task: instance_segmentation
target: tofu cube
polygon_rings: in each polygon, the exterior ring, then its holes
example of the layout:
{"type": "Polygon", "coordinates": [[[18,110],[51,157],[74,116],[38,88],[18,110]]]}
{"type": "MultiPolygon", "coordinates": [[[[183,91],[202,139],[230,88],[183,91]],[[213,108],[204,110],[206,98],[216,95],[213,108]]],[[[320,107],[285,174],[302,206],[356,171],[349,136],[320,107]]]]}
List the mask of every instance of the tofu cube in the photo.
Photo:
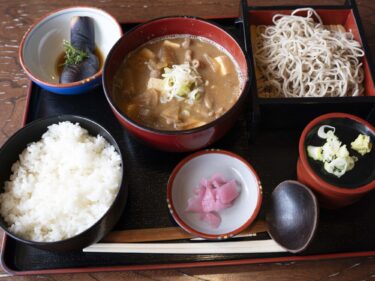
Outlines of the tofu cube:
{"type": "Polygon", "coordinates": [[[152,59],[156,58],[155,57],[155,53],[150,50],[151,49],[146,48],[142,48],[139,52],[139,55],[147,60],[152,59]]]}
{"type": "Polygon", "coordinates": [[[163,92],[164,87],[163,86],[163,80],[161,79],[151,77],[148,81],[147,88],[148,89],[154,89],[160,92],[163,92]]]}
{"type": "Polygon", "coordinates": [[[174,48],[180,48],[180,44],[172,42],[173,41],[168,40],[164,40],[163,45],[174,48]]]}

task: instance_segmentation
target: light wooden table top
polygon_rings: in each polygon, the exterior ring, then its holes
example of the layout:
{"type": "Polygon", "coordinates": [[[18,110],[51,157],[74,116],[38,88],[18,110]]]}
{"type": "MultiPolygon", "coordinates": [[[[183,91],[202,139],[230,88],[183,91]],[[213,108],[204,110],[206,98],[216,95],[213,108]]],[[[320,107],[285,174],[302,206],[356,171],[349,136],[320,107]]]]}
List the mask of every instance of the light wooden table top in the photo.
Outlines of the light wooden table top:
{"type": "MultiPolygon", "coordinates": [[[[75,5],[83,5],[96,6],[104,9],[113,15],[121,22],[152,18],[169,15],[180,15],[184,14],[204,17],[209,16],[238,15],[239,1],[235,0],[209,1],[192,0],[188,1],[177,0],[139,1],[124,0],[76,1],[72,0],[48,1],[37,0],[29,1],[12,0],[12,1],[0,0],[0,145],[18,129],[22,126],[22,115],[25,108],[25,100],[28,83],[28,79],[21,68],[18,58],[18,46],[23,35],[32,23],[39,17],[55,9],[75,5]]],[[[375,257],[362,257],[333,260],[264,264],[172,270],[118,272],[83,274],[71,274],[27,277],[10,277],[5,273],[0,272],[0,278],[7,280],[85,280],[174,280],[259,280],[327,280],[331,281],[342,280],[364,280],[368,281],[375,280],[375,257]]],[[[371,52],[375,56],[375,0],[358,0],[359,10],[371,52]]],[[[252,0],[251,4],[296,4],[307,3],[314,4],[314,1],[287,0],[283,1],[259,1],[252,0]]],[[[319,4],[325,3],[342,4],[343,1],[323,1],[319,4]]]]}

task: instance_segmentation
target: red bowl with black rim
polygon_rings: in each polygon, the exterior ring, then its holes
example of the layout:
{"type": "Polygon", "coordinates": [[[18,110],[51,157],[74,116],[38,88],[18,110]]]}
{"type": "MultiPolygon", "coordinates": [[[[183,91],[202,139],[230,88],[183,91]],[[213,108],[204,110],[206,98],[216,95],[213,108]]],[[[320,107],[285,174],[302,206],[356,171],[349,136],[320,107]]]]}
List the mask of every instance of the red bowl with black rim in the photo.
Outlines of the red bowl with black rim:
{"type": "Polygon", "coordinates": [[[356,139],[359,134],[363,134],[369,136],[372,144],[375,144],[375,128],[368,122],[354,115],[343,113],[330,113],[318,117],[310,122],[303,131],[299,143],[299,157],[297,165],[297,174],[298,180],[311,188],[316,194],[321,206],[331,209],[347,206],[354,203],[367,193],[375,189],[375,150],[373,146],[369,153],[362,155],[351,148],[351,143],[356,139]],[[341,177],[337,177],[325,171],[322,162],[314,160],[307,154],[307,145],[320,146],[324,144],[325,140],[318,137],[317,132],[322,125],[327,125],[335,127],[335,134],[343,144],[345,144],[351,156],[354,156],[358,158],[352,170],[348,171],[341,177]]]}
{"type": "Polygon", "coordinates": [[[237,119],[246,100],[249,85],[248,66],[247,59],[243,50],[234,37],[217,25],[206,20],[190,17],[168,17],[153,20],[138,26],[123,36],[114,46],[108,55],[104,67],[103,84],[105,95],[115,115],[122,125],[140,140],[158,149],[166,151],[191,151],[200,149],[211,144],[223,136],[233,125],[237,119]],[[123,61],[129,53],[152,39],[174,34],[185,34],[203,37],[215,42],[228,51],[237,63],[239,68],[242,82],[241,93],[238,99],[235,103],[228,111],[218,118],[211,122],[203,126],[191,129],[173,131],[171,130],[160,130],[148,127],[134,120],[125,114],[119,107],[114,98],[113,87],[114,77],[123,61]]]}
{"type": "MultiPolygon", "coordinates": [[[[229,151],[219,150],[203,150],[195,153],[185,158],[175,167],[170,176],[167,186],[167,202],[170,213],[179,226],[189,233],[202,238],[219,240],[230,238],[249,227],[256,218],[259,212],[262,201],[262,188],[261,183],[257,174],[253,167],[242,157],[229,151]],[[228,207],[217,211],[213,211],[215,218],[219,218],[219,224],[212,226],[213,220],[208,214],[207,209],[200,211],[189,209],[188,206],[192,206],[189,200],[197,198],[197,190],[201,189],[202,181],[209,180],[215,177],[222,177],[226,182],[235,181],[236,187],[239,192],[238,196],[232,201],[228,207]]],[[[214,183],[211,188],[216,189],[215,194],[219,194],[219,189],[223,187],[222,185],[217,188],[214,183]]],[[[220,200],[220,196],[215,195],[217,201],[220,200]]],[[[204,192],[208,192],[207,188],[204,192]]]]}

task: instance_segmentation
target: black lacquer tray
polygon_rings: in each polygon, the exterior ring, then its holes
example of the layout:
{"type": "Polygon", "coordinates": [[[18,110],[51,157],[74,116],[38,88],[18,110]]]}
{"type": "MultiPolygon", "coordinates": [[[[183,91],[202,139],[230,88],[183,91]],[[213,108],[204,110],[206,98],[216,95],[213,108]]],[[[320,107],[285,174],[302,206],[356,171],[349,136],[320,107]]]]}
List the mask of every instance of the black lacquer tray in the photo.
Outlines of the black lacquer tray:
{"type": "MultiPolygon", "coordinates": [[[[37,249],[23,244],[7,236],[4,239],[1,260],[3,266],[9,273],[19,275],[31,274],[81,272],[188,267],[300,260],[375,255],[375,194],[373,191],[356,204],[337,211],[321,211],[318,229],[314,241],[306,251],[299,255],[294,255],[287,253],[239,254],[174,255],[166,254],[111,254],[74,252],[64,253],[54,253],[37,249]]],[[[129,189],[128,201],[124,212],[115,230],[175,226],[166,206],[166,185],[169,175],[176,164],[188,154],[184,153],[171,153],[161,152],[145,146],[132,137],[117,121],[112,113],[101,88],[86,94],[74,96],[63,96],[50,93],[31,83],[25,115],[25,123],[44,117],[62,114],[75,114],[88,117],[98,122],[110,131],[124,151],[124,170],[129,189]]],[[[283,180],[296,178],[296,166],[298,154],[298,142],[301,129],[260,129],[254,140],[251,128],[252,124],[252,105],[250,97],[248,105],[233,129],[221,140],[210,147],[233,151],[248,160],[253,166],[261,179],[264,191],[264,200],[259,218],[264,219],[264,211],[267,207],[270,193],[283,180]]],[[[212,19],[231,33],[242,43],[244,31],[241,22],[234,18],[212,19]]],[[[123,24],[125,32],[135,24],[123,24]]],[[[252,239],[267,239],[267,233],[252,239]]],[[[187,241],[181,243],[197,243],[187,241]]]]}

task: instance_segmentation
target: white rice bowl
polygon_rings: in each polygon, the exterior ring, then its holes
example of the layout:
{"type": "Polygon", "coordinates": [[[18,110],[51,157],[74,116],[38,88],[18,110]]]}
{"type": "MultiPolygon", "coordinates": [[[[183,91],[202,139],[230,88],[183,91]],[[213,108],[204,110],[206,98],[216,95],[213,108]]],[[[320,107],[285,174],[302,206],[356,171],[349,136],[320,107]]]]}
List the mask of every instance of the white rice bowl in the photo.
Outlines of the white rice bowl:
{"type": "Polygon", "coordinates": [[[76,124],[67,121],[51,125],[43,135],[40,141],[29,144],[25,150],[19,155],[19,160],[13,164],[10,180],[5,183],[4,193],[0,194],[0,214],[8,225],[11,232],[27,240],[49,242],[63,240],[74,236],[86,230],[101,218],[112,204],[119,190],[122,176],[121,155],[101,136],[91,137],[87,131],[76,124]]]}

